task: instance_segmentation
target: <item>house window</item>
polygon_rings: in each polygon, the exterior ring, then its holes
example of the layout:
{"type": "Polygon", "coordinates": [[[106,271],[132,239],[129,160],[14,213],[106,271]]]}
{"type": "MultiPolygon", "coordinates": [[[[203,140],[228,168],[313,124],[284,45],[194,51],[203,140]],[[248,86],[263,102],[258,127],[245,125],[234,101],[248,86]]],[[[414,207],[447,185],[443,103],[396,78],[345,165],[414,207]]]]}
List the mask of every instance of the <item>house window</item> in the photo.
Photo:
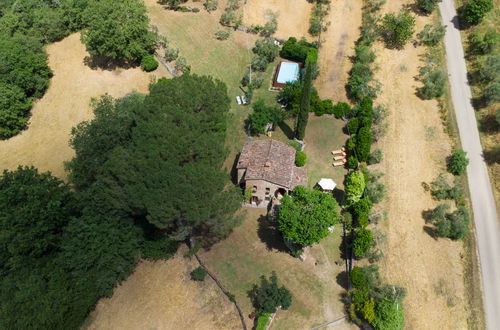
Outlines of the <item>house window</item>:
{"type": "Polygon", "coordinates": [[[255,184],[252,189],[252,191],[254,194],[257,190],[257,186],[255,184]]]}
{"type": "Polygon", "coordinates": [[[271,188],[267,187],[265,193],[267,195],[271,194],[270,193],[270,189],[271,188]]]}
{"type": "Polygon", "coordinates": [[[271,199],[270,196],[265,196],[265,200],[268,201],[272,200],[271,199]]]}

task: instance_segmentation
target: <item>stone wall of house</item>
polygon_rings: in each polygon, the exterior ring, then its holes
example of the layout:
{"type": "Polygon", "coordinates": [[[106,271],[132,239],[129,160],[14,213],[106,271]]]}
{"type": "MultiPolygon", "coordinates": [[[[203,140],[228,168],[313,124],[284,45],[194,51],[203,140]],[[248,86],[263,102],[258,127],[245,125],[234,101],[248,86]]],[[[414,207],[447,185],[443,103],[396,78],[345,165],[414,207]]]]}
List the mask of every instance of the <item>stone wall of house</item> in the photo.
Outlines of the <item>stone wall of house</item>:
{"type": "Polygon", "coordinates": [[[273,197],[276,197],[276,193],[278,189],[282,189],[287,190],[284,186],[278,185],[267,181],[261,180],[246,180],[246,189],[252,189],[252,197],[257,197],[260,203],[266,203],[270,202],[273,197]]]}

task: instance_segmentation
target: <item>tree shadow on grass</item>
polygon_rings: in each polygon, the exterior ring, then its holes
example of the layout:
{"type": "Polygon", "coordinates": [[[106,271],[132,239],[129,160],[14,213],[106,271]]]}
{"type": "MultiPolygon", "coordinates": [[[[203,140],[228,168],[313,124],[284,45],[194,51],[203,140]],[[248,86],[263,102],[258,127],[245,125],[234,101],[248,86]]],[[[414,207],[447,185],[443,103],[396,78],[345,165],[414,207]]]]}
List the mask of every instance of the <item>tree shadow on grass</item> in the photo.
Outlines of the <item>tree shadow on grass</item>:
{"type": "Polygon", "coordinates": [[[279,127],[283,132],[287,138],[291,140],[292,139],[294,138],[294,133],[292,129],[286,122],[283,121],[278,124],[279,127]]]}
{"type": "Polygon", "coordinates": [[[283,240],[282,234],[278,230],[276,225],[272,224],[265,215],[261,215],[258,220],[258,228],[257,233],[261,241],[266,244],[266,247],[268,251],[276,250],[280,252],[288,253],[289,251],[283,240]]]}
{"type": "Polygon", "coordinates": [[[481,132],[488,134],[493,134],[497,132],[500,128],[495,116],[496,115],[490,114],[483,116],[479,122],[479,127],[481,132]]]}
{"type": "Polygon", "coordinates": [[[427,224],[431,223],[432,219],[431,218],[433,210],[431,209],[427,209],[429,210],[423,210],[422,212],[422,216],[425,221],[426,225],[427,224]]]}
{"type": "Polygon", "coordinates": [[[499,164],[500,162],[500,147],[497,147],[489,150],[485,150],[483,153],[483,156],[487,164],[491,165],[496,163],[499,164]]]}
{"type": "Polygon", "coordinates": [[[343,289],[347,290],[348,288],[348,281],[347,272],[345,271],[341,271],[343,272],[338,273],[336,277],[336,281],[338,285],[340,285],[343,289]]]}
{"type": "Polygon", "coordinates": [[[92,55],[84,57],[83,62],[84,64],[93,70],[101,69],[109,71],[112,71],[118,68],[127,69],[138,67],[138,63],[129,62],[114,60],[107,57],[101,56],[96,56],[92,55]]]}

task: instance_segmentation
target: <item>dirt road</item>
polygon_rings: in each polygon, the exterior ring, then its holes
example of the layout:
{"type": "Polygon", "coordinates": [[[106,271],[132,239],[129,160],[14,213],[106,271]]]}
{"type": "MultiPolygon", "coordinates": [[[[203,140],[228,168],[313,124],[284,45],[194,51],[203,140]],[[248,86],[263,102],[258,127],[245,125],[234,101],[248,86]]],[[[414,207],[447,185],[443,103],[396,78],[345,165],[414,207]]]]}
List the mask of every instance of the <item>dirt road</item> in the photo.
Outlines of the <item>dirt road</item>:
{"type": "Polygon", "coordinates": [[[471,103],[472,97],[467,78],[466,65],[455,8],[452,0],[444,0],[439,6],[441,12],[443,24],[447,26],[445,41],[452,97],[463,150],[467,151],[470,162],[467,173],[475,222],[483,283],[484,304],[485,308],[487,325],[488,329],[498,329],[500,325],[500,263],[500,230],[495,203],[480,141],[474,110],[471,103]]]}

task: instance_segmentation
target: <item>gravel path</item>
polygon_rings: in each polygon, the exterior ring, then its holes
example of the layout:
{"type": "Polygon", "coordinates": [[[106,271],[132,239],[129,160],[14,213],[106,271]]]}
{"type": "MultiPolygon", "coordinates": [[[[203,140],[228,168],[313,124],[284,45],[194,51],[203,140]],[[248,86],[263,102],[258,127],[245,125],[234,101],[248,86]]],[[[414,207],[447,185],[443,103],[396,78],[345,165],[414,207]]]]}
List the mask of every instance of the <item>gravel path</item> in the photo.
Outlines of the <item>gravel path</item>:
{"type": "Polygon", "coordinates": [[[475,223],[483,283],[483,291],[486,320],[488,329],[500,329],[500,231],[495,202],[481,145],[474,110],[471,103],[472,97],[468,81],[465,61],[456,12],[454,6],[453,0],[443,0],[439,6],[441,12],[443,24],[447,26],[445,41],[452,98],[456,115],[462,146],[467,153],[470,160],[467,173],[475,223]]]}

